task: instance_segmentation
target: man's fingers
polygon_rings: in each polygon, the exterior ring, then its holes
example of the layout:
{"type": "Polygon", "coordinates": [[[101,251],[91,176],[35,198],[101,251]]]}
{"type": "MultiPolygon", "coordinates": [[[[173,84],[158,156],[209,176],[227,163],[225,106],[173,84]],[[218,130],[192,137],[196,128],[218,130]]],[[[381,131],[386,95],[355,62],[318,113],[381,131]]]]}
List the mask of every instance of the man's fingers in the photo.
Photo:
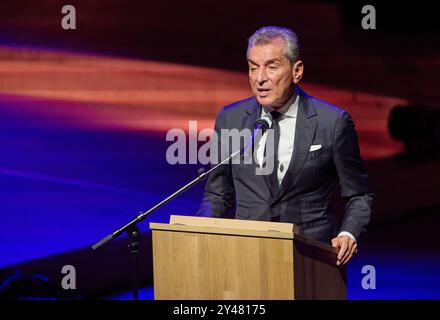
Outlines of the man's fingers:
{"type": "Polygon", "coordinates": [[[358,244],[354,243],[351,249],[351,255],[354,256],[357,252],[357,245],[358,244]]]}
{"type": "Polygon", "coordinates": [[[340,264],[342,266],[343,266],[352,258],[352,254],[349,254],[345,257],[344,257],[340,264]]]}
{"type": "Polygon", "coordinates": [[[335,238],[331,240],[332,244],[332,247],[338,248],[339,249],[341,245],[339,239],[337,238],[335,238]]]}
{"type": "Polygon", "coordinates": [[[355,242],[351,242],[350,240],[349,246],[349,250],[348,248],[346,256],[342,259],[341,264],[342,265],[344,265],[349,262],[354,255],[357,249],[357,244],[355,242]]]}
{"type": "Polygon", "coordinates": [[[356,241],[349,237],[345,236],[341,236],[339,237],[333,238],[331,241],[333,247],[337,248],[338,250],[337,260],[336,264],[339,266],[340,265],[345,265],[353,256],[357,251],[357,245],[356,241]]]}
{"type": "Polygon", "coordinates": [[[347,253],[348,246],[348,242],[346,241],[342,241],[338,255],[338,266],[347,253]]]}

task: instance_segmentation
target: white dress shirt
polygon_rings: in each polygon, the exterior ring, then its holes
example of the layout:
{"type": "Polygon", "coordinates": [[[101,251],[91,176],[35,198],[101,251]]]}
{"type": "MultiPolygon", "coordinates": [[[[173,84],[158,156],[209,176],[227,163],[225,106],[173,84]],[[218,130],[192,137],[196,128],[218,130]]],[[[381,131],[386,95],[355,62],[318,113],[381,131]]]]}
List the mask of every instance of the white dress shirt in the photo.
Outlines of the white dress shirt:
{"type": "MultiPolygon", "coordinates": [[[[279,165],[277,169],[278,182],[281,183],[289,166],[293,151],[294,145],[295,131],[298,106],[298,97],[295,93],[281,109],[276,110],[282,114],[279,119],[280,133],[280,137],[278,149],[278,155],[279,165]]],[[[266,131],[262,136],[256,151],[257,153],[257,162],[262,170],[264,158],[264,152],[268,131],[266,131]]],[[[275,110],[274,109],[269,107],[263,107],[261,117],[269,119],[268,120],[271,126],[272,124],[272,118],[270,112],[275,110]]]]}

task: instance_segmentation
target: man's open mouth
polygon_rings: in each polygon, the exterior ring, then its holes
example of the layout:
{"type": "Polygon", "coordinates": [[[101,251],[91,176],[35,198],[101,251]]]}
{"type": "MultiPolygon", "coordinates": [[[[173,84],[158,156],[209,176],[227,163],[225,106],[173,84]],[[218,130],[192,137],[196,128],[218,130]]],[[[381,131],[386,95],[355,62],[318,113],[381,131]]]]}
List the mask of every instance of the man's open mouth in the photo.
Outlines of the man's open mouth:
{"type": "Polygon", "coordinates": [[[271,91],[270,89],[260,88],[257,89],[257,90],[260,97],[264,97],[268,95],[271,91]]]}

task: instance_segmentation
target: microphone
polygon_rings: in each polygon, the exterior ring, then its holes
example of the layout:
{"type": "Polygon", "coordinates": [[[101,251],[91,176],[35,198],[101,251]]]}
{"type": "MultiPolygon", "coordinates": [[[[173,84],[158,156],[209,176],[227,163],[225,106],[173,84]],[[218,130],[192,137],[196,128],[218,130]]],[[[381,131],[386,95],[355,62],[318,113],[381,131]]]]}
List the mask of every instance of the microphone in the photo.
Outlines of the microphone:
{"type": "Polygon", "coordinates": [[[270,124],[267,118],[261,117],[255,121],[254,128],[256,130],[262,130],[261,134],[265,134],[264,133],[268,128],[269,130],[270,124]]]}
{"type": "Polygon", "coordinates": [[[248,144],[244,150],[244,155],[247,156],[252,149],[253,145],[258,145],[260,139],[267,129],[269,129],[270,125],[269,121],[267,118],[261,117],[255,121],[254,126],[254,130],[248,144]]]}

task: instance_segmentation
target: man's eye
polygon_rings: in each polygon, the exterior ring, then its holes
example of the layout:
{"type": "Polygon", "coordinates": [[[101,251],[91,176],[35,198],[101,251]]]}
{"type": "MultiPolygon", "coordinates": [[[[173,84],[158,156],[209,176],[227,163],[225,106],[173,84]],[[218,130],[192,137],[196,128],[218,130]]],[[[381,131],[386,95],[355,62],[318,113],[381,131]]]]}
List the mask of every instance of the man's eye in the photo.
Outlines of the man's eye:
{"type": "Polygon", "coordinates": [[[249,67],[249,69],[251,72],[257,70],[257,68],[255,67],[249,67]]]}
{"type": "Polygon", "coordinates": [[[270,65],[269,68],[269,70],[275,70],[279,67],[275,65],[274,65],[270,65]]]}

